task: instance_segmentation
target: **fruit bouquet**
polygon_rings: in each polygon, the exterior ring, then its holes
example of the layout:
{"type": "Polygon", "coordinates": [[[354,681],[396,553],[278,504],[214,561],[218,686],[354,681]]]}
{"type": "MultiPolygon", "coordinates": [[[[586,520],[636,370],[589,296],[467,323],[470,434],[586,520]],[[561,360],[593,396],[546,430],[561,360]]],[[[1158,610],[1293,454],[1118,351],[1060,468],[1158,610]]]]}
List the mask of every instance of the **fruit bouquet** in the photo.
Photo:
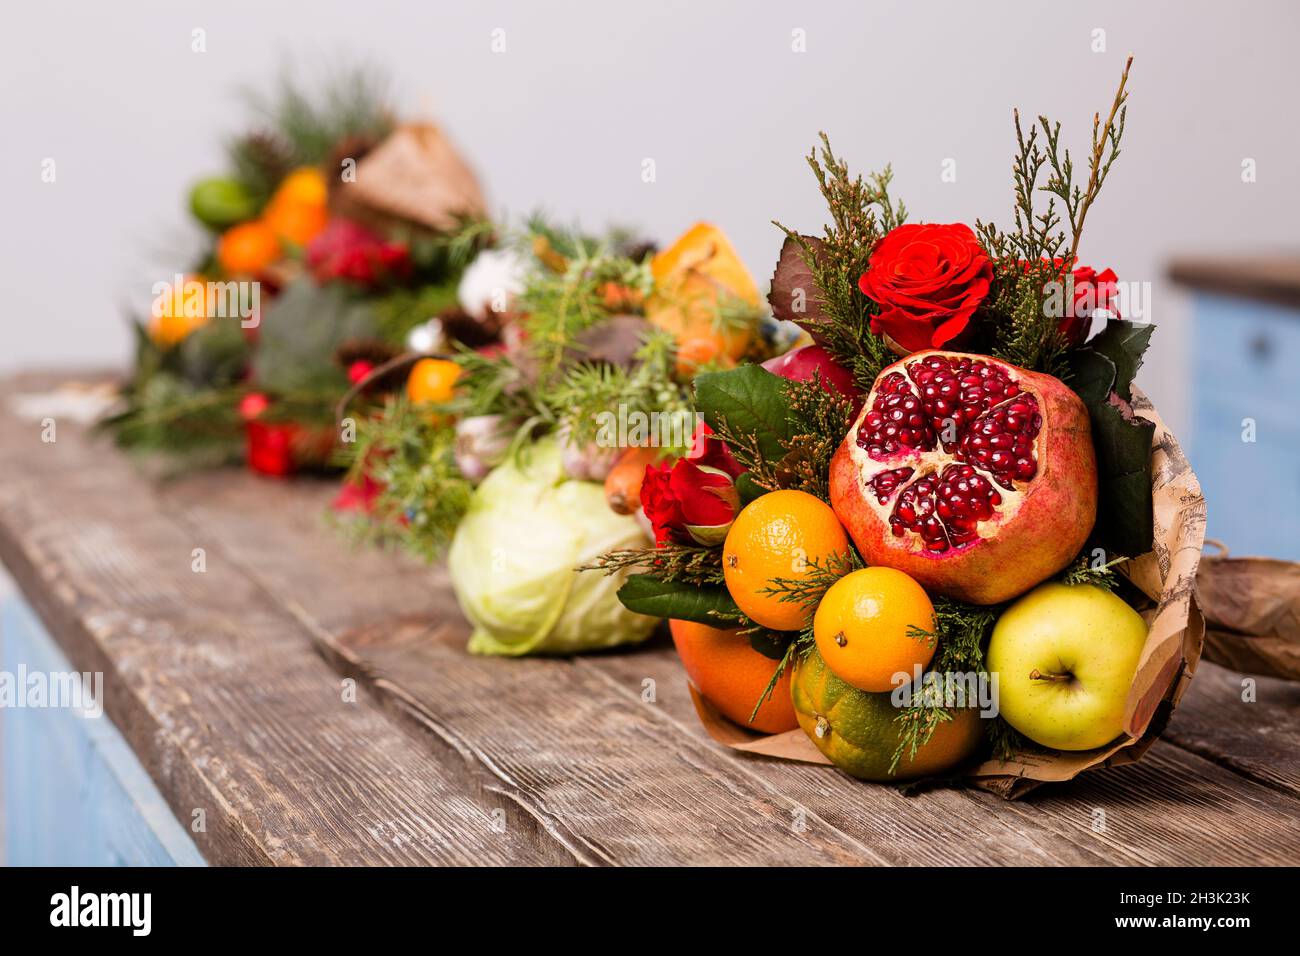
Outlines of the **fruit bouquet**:
{"type": "Polygon", "coordinates": [[[575,569],[608,551],[639,550],[650,544],[650,525],[640,512],[640,485],[648,464],[679,458],[692,444],[695,415],[690,380],[698,373],[735,368],[740,361],[766,359],[783,348],[756,286],[723,233],[711,225],[699,223],[662,252],[619,233],[599,239],[534,221],[503,250],[483,252],[470,266],[463,282],[478,289],[500,335],[481,345],[442,341],[435,324],[409,354],[373,374],[410,367],[406,393],[390,396],[381,412],[358,423],[345,490],[361,503],[354,526],[366,537],[393,540],[430,559],[445,555],[457,599],[474,628],[469,650],[496,655],[564,654],[636,642],[649,637],[657,620],[623,607],[615,593],[627,575],[580,575],[575,569]]]}
{"type": "Polygon", "coordinates": [[[627,576],[617,594],[628,610],[667,619],[708,730],[729,746],[777,757],[833,764],[854,777],[884,782],[969,776],[1008,796],[1099,764],[1135,760],[1160,730],[1198,662],[1203,626],[1192,595],[1204,530],[1204,499],[1175,440],[1133,381],[1154,328],[1122,319],[1123,292],[1113,272],[1083,265],[1078,252],[1086,218],[1119,153],[1126,116],[1127,65],[1108,117],[1097,116],[1082,176],[1047,118],[1026,130],[1016,115],[1015,208],[1011,226],[913,223],[889,192],[891,173],[853,177],[826,140],[808,158],[831,214],[820,237],[788,229],[770,289],[773,314],[805,329],[807,343],[767,364],[705,371],[694,379],[694,405],[702,419],[689,452],[646,468],[639,497],[656,539],[651,547],[611,549],[586,567],[627,576]]]}
{"type": "MultiPolygon", "coordinates": [[[[227,144],[228,173],[198,181],[190,192],[189,208],[201,230],[200,250],[185,269],[155,284],[149,317],[135,320],[136,362],[119,407],[105,422],[121,446],[172,453],[202,464],[241,458],[255,471],[280,477],[303,467],[328,466],[335,445],[334,406],[351,385],[403,350],[411,330],[443,311],[457,311],[444,326],[476,342],[486,337],[478,322],[458,308],[457,293],[462,271],[473,253],[494,241],[475,176],[436,126],[398,122],[385,104],[384,83],[368,72],[354,69],[309,92],[286,76],[276,95],[251,95],[256,124],[227,144]]],[[[394,381],[371,381],[367,394],[377,399],[394,381]]]]}

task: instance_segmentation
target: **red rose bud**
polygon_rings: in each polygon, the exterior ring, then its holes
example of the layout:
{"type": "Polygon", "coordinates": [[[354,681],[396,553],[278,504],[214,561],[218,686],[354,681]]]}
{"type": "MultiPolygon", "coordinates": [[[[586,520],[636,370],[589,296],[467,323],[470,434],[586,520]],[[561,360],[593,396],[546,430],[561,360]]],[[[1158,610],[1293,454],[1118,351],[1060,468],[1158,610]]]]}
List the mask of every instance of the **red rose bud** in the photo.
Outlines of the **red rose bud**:
{"type": "Polygon", "coordinates": [[[739,495],[732,477],[720,469],[697,464],[689,459],[681,459],[674,466],[670,476],[670,491],[677,499],[682,517],[682,528],[695,543],[707,546],[722,544],[739,510],[739,495]]]}
{"type": "Polygon", "coordinates": [[[258,392],[252,392],[245,395],[241,400],[238,407],[239,415],[246,421],[251,421],[259,417],[269,406],[270,402],[265,394],[258,392]]]}
{"type": "Polygon", "coordinates": [[[692,437],[690,448],[685,457],[698,465],[710,467],[720,471],[734,479],[740,475],[743,470],[724,442],[718,439],[706,422],[700,418],[692,437]]]}
{"type": "MultiPolygon", "coordinates": [[[[1068,308],[1064,306],[1063,294],[1054,298],[1049,296],[1045,309],[1054,309],[1061,314],[1059,330],[1070,346],[1080,346],[1088,336],[1093,316],[1096,311],[1104,311],[1119,319],[1117,275],[1109,268],[1100,273],[1088,266],[1075,266],[1069,282],[1072,287],[1071,304],[1068,308]]],[[[1056,268],[1063,271],[1065,266],[1064,258],[1057,258],[1050,261],[1056,268]]],[[[1027,271],[1030,267],[1030,263],[1022,260],[1019,265],[1027,271]]]]}
{"type": "Polygon", "coordinates": [[[871,320],[871,331],[877,335],[887,335],[907,352],[944,347],[959,340],[966,331],[973,313],[988,295],[993,273],[992,264],[972,230],[965,224],[904,224],[893,229],[881,239],[869,259],[868,270],[859,278],[859,289],[881,309],[871,320]]]}
{"type": "Polygon", "coordinates": [[[641,501],[643,510],[653,529],[657,546],[677,539],[674,532],[680,530],[684,532],[683,519],[678,502],[670,487],[672,464],[666,462],[647,466],[641,489],[641,501]]]}
{"type": "Polygon", "coordinates": [[[350,384],[357,385],[369,376],[376,366],[373,362],[365,359],[359,359],[348,365],[347,374],[350,384]]]}
{"type": "Polygon", "coordinates": [[[656,544],[661,545],[668,542],[693,543],[710,546],[722,543],[739,509],[739,494],[735,486],[733,476],[724,470],[689,458],[682,458],[672,464],[648,465],[641,489],[642,507],[654,531],[656,544]]]}
{"type": "Polygon", "coordinates": [[[1060,330],[1071,345],[1080,345],[1087,338],[1094,312],[1107,311],[1115,318],[1121,318],[1117,305],[1117,276],[1110,268],[1098,273],[1091,267],[1084,266],[1073,269],[1073,296],[1071,310],[1061,319],[1060,330]]]}

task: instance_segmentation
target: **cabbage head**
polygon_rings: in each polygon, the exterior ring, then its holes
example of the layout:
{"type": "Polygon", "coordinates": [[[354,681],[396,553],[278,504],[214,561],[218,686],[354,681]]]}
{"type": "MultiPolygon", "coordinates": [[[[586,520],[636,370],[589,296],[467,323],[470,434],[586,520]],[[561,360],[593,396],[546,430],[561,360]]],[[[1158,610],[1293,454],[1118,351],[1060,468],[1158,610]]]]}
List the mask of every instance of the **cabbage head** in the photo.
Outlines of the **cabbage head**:
{"type": "Polygon", "coordinates": [[[530,654],[568,654],[642,641],[652,632],[657,619],[629,612],[615,596],[626,575],[574,570],[610,549],[642,547],[649,542],[635,518],[616,514],[607,506],[601,484],[567,478],[556,441],[543,439],[492,471],[474,492],[467,513],[459,525],[448,553],[450,576],[461,608],[474,627],[468,646],[472,653],[518,656],[530,654]]]}

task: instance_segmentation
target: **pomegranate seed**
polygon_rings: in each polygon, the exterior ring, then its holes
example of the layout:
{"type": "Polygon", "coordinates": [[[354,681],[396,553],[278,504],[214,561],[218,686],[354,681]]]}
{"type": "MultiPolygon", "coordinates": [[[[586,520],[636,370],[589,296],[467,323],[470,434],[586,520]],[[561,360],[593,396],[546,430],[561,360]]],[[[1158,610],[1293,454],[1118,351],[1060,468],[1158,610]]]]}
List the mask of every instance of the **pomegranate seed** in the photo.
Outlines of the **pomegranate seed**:
{"type": "Polygon", "coordinates": [[[893,536],[917,533],[925,550],[937,554],[978,541],[978,523],[991,519],[1003,500],[997,488],[1013,489],[1015,482],[1031,482],[1038,472],[1034,446],[1043,422],[1036,396],[1023,391],[1005,367],[972,357],[934,355],[905,364],[906,374],[895,371],[881,379],[855,439],[876,460],[907,451],[931,451],[939,446],[954,459],[937,473],[929,472],[915,479],[913,467],[890,468],[875,474],[866,485],[880,504],[895,503],[888,520],[893,536]]]}

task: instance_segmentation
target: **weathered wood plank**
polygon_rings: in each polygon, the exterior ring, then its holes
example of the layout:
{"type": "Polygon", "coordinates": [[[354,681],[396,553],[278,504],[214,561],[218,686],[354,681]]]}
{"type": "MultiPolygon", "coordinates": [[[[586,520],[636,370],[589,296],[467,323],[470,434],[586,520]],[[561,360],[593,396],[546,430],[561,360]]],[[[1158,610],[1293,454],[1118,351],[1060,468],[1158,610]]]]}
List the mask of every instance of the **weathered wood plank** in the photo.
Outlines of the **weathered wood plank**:
{"type": "Polygon", "coordinates": [[[0,413],[0,556],[75,668],[104,672],[105,708],[186,827],[201,809],[207,828],[193,837],[212,863],[573,863],[576,859],[512,800],[466,782],[465,775],[395,722],[363,691],[355,703],[344,702],[339,675],[318,657],[297,621],[269,598],[215,542],[199,542],[164,512],[160,502],[125,460],[107,448],[92,446],[78,428],[62,423],[55,443],[42,443],[39,425],[0,413]],[[206,548],[206,573],[192,571],[192,548],[206,548]]]}
{"type": "Polygon", "coordinates": [[[268,482],[240,472],[207,473],[155,489],[112,451],[61,425],[57,445],[41,445],[36,425],[0,413],[0,554],[77,667],[105,670],[108,709],[184,823],[192,808],[209,808],[209,832],[196,840],[214,862],[806,863],[1274,863],[1300,860],[1296,699],[1289,685],[1261,681],[1259,704],[1241,705],[1239,677],[1204,664],[1167,735],[1139,764],[1092,774],[1011,805],[979,791],[934,790],[914,796],[849,780],[832,769],[745,757],[719,747],[704,735],[691,706],[683,674],[669,645],[571,660],[493,660],[464,654],[465,628],[442,572],[396,554],[349,550],[324,522],[329,484],[268,482]],[[351,676],[366,688],[357,704],[341,705],[340,678],[351,676]],[[206,549],[207,573],[189,570],[194,547],[206,549]],[[654,702],[642,698],[646,679],[654,681],[654,702]]]}
{"type": "Polygon", "coordinates": [[[468,633],[441,572],[383,555],[351,553],[323,527],[324,490],[230,481],[215,488],[209,475],[174,484],[167,492],[176,512],[193,521],[196,536],[218,541],[223,549],[245,560],[251,572],[316,634],[322,652],[344,671],[366,677],[381,694],[440,739],[453,741],[472,760],[493,770],[504,789],[533,812],[586,863],[799,864],[885,862],[879,856],[806,812],[807,829],[795,829],[796,808],[789,799],[744,771],[731,755],[646,719],[639,703],[614,689],[605,679],[570,660],[510,660],[467,656],[463,649],[468,633]],[[269,510],[249,503],[262,495],[270,496],[269,510]]]}
{"type": "Polygon", "coordinates": [[[1248,677],[1211,664],[1202,664],[1163,738],[1214,763],[1293,795],[1300,795],[1300,684],[1267,677],[1248,677]]]}
{"type": "MultiPolygon", "coordinates": [[[[1112,863],[1177,865],[1240,864],[1246,840],[1269,844],[1249,854],[1261,863],[1300,859],[1300,802],[1285,799],[1178,748],[1160,742],[1137,764],[1087,774],[1066,784],[1041,788],[1023,802],[1008,802],[980,790],[932,790],[906,797],[893,789],[851,782],[832,769],[746,757],[754,772],[817,812],[820,816],[897,863],[942,862],[970,865],[1009,863],[1022,865],[1112,863]]],[[[672,674],[675,661],[628,655],[620,658],[588,658],[581,664],[606,671],[631,691],[647,676],[655,680],[659,706],[689,731],[703,736],[683,679],[672,674]]]]}
{"type": "MultiPolygon", "coordinates": [[[[246,485],[201,478],[175,486],[171,496],[203,525],[228,531],[230,548],[264,535],[278,543],[281,559],[260,565],[270,591],[284,596],[320,625],[322,642],[341,661],[383,684],[379,692],[402,698],[403,706],[445,733],[453,732],[485,748],[483,756],[544,791],[537,796],[581,833],[610,829],[607,820],[580,821],[592,796],[566,794],[567,806],[549,793],[567,786],[563,777],[539,773],[531,758],[516,758],[511,749],[564,744],[550,759],[590,760],[593,743],[570,728],[573,716],[603,694],[597,687],[581,681],[581,707],[572,705],[573,669],[598,675],[623,701],[596,708],[603,715],[631,706],[640,716],[642,735],[663,751],[694,753],[692,740],[733,760],[740,773],[785,798],[791,814],[802,807],[809,830],[823,826],[842,834],[889,863],[1194,863],[1239,861],[1243,831],[1272,841],[1277,854],[1300,852],[1296,837],[1271,837],[1300,803],[1260,801],[1271,794],[1233,774],[1173,747],[1159,746],[1141,765],[1105,771],[1015,806],[978,791],[936,790],[907,798],[891,788],[864,786],[829,769],[749,758],[722,751],[708,740],[695,717],[682,672],[669,646],[560,661],[498,661],[469,658],[459,649],[465,633],[441,569],[426,569],[397,557],[367,553],[343,556],[321,537],[326,490],[280,486],[255,492],[272,496],[273,525],[262,526],[246,485]],[[335,562],[347,562],[357,587],[347,595],[323,594],[333,576],[345,573],[335,562]],[[524,689],[525,703],[491,698],[498,685],[524,689]],[[1218,806],[1218,823],[1204,824],[1200,806],[1218,806]],[[641,699],[646,679],[654,681],[655,703],[641,699]],[[1179,812],[1178,794],[1187,793],[1189,809],[1179,812]],[[445,700],[449,691],[466,699],[454,705],[445,700]],[[561,726],[552,742],[545,727],[561,726]],[[528,717],[514,724],[516,711],[528,717]]],[[[697,812],[707,817],[717,812],[705,791],[697,812]]]]}

